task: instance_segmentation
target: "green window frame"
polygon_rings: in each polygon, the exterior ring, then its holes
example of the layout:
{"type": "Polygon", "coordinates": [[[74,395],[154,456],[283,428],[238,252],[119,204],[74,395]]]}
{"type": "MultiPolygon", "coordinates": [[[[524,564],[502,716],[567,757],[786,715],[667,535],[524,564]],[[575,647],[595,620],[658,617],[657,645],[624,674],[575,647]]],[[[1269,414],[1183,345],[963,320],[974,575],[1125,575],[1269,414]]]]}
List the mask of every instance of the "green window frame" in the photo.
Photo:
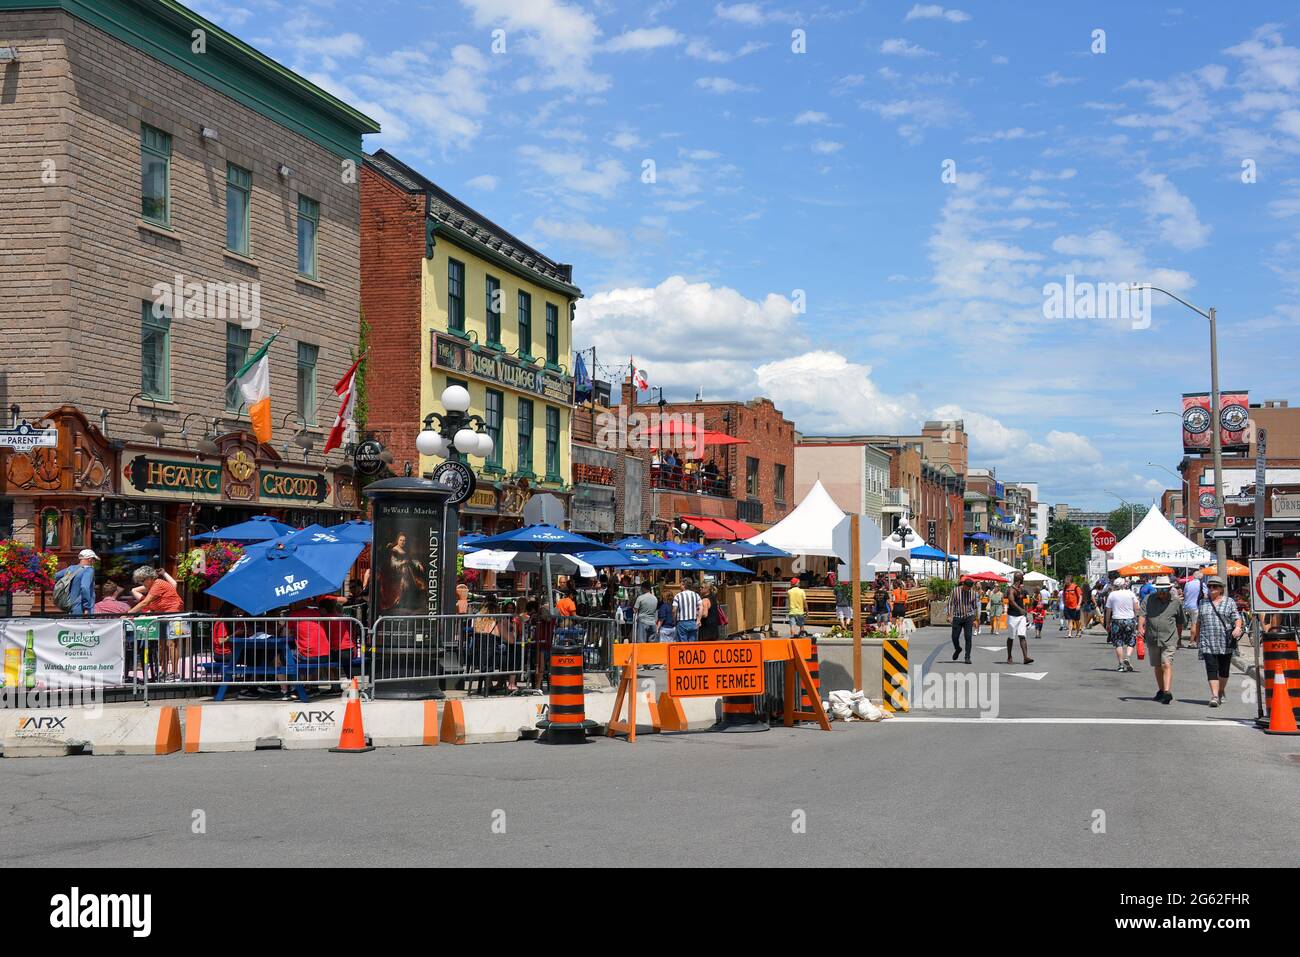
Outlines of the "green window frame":
{"type": "Polygon", "coordinates": [[[297,244],[298,262],[298,274],[314,280],[318,278],[318,237],[320,210],[319,202],[300,194],[298,200],[297,244]]]}
{"type": "Polygon", "coordinates": [[[560,437],[560,414],[558,409],[547,406],[546,411],[546,481],[561,482],[559,441],[560,437]]]}
{"type": "Polygon", "coordinates": [[[486,461],[486,466],[489,470],[496,471],[501,470],[502,456],[502,432],[504,408],[504,396],[502,392],[488,389],[485,394],[485,416],[486,429],[493,441],[493,449],[486,461]]]}
{"type": "Polygon", "coordinates": [[[141,217],[148,222],[168,228],[171,224],[170,177],[172,142],[170,135],[153,127],[141,124],[141,217]]]}
{"type": "Polygon", "coordinates": [[[463,334],[465,330],[465,306],[464,287],[465,267],[463,263],[453,259],[448,259],[447,301],[448,327],[450,331],[463,334]]]}
{"type": "Polygon", "coordinates": [[[142,301],[141,321],[142,325],[141,350],[141,379],[140,390],[147,398],[163,401],[171,401],[170,378],[170,333],[171,319],[161,307],[156,313],[153,301],[142,301]]]}
{"type": "Polygon", "coordinates": [[[317,366],[319,354],[319,346],[299,341],[297,352],[297,393],[298,411],[307,426],[315,426],[317,411],[317,366]]]}
{"type": "Polygon", "coordinates": [[[237,385],[233,380],[236,374],[247,359],[251,338],[251,330],[243,328],[236,323],[226,323],[226,353],[225,372],[227,384],[225,402],[226,411],[237,412],[243,401],[241,393],[237,385]]]}
{"type": "Polygon", "coordinates": [[[488,274],[485,285],[485,306],[487,341],[488,345],[497,346],[501,345],[501,314],[499,306],[500,292],[500,281],[488,274]]]}
{"type": "Polygon", "coordinates": [[[518,448],[517,459],[517,472],[530,477],[533,473],[533,402],[527,399],[519,398],[517,408],[518,448]]]}
{"type": "Polygon", "coordinates": [[[226,247],[229,251],[246,256],[249,251],[249,228],[251,197],[251,172],[228,162],[226,193],[226,226],[227,232],[226,247]]]}
{"type": "Polygon", "coordinates": [[[532,339],[531,314],[532,304],[531,295],[521,290],[518,294],[518,319],[519,351],[521,355],[531,357],[532,339]]]}
{"type": "Polygon", "coordinates": [[[545,307],[546,360],[549,365],[556,366],[559,361],[559,318],[558,307],[548,302],[545,307]]]}

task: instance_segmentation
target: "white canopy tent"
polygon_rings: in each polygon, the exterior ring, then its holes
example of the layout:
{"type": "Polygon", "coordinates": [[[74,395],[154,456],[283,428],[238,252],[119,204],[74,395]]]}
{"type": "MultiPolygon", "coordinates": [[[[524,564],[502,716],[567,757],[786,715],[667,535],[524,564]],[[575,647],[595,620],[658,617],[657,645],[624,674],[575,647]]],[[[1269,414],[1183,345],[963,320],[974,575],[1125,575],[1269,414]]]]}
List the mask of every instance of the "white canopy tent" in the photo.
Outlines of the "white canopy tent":
{"type": "Polygon", "coordinates": [[[898,528],[882,541],[880,551],[865,564],[876,571],[883,571],[891,569],[899,558],[907,559],[912,549],[925,544],[924,540],[904,521],[898,528]]]}
{"type": "Polygon", "coordinates": [[[849,556],[839,556],[834,548],[833,536],[836,528],[847,515],[834,501],[818,480],[804,498],[786,517],[770,528],[747,540],[752,543],[766,543],[795,555],[836,557],[845,562],[849,556]]]}
{"type": "Polygon", "coordinates": [[[960,555],[959,560],[959,574],[977,574],[985,572],[991,572],[1009,578],[1019,570],[1011,566],[989,556],[967,555],[960,555]]]}
{"type": "MultiPolygon", "coordinates": [[[[543,554],[534,552],[516,552],[487,549],[482,549],[464,554],[464,568],[502,572],[522,572],[537,573],[543,570],[543,554]]],[[[596,569],[585,561],[569,555],[555,554],[549,556],[553,573],[578,576],[585,578],[597,578],[596,569]]]]}
{"type": "Polygon", "coordinates": [[[1140,523],[1115,546],[1108,557],[1107,568],[1112,571],[1144,558],[1173,567],[1200,567],[1214,561],[1214,555],[1189,539],[1174,528],[1154,504],[1140,523]]]}

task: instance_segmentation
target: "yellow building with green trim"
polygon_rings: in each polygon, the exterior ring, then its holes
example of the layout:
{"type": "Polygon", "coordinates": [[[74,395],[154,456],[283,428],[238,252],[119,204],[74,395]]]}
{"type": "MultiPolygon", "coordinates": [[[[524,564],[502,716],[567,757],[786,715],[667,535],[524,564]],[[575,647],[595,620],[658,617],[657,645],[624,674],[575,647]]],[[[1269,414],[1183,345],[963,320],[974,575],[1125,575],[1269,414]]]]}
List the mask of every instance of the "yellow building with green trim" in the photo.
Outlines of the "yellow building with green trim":
{"type": "Polygon", "coordinates": [[[574,401],[571,331],[574,304],[582,293],[572,282],[572,266],[555,262],[527,245],[384,150],[366,157],[362,178],[362,299],[371,352],[366,378],[369,410],[366,425],[393,453],[395,473],[427,474],[439,461],[416,452],[415,441],[425,414],[441,410],[439,397],[448,384],[462,384],[471,395],[470,413],[482,417],[495,442],[492,458],[469,460],[479,477],[479,491],[462,509],[462,530],[492,532],[518,523],[524,501],[539,490],[567,497],[571,490],[570,425],[574,401]]]}

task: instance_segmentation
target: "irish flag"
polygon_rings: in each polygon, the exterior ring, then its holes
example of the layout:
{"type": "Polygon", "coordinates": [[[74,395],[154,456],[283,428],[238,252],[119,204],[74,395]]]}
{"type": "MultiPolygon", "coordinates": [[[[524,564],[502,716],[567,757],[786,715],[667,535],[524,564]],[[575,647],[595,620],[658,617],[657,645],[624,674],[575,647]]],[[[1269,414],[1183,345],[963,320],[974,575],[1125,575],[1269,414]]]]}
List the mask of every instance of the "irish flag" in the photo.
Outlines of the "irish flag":
{"type": "Polygon", "coordinates": [[[248,411],[253,432],[262,443],[272,442],[272,417],[270,403],[269,370],[268,349],[277,336],[273,335],[244,363],[234,378],[248,411]]]}

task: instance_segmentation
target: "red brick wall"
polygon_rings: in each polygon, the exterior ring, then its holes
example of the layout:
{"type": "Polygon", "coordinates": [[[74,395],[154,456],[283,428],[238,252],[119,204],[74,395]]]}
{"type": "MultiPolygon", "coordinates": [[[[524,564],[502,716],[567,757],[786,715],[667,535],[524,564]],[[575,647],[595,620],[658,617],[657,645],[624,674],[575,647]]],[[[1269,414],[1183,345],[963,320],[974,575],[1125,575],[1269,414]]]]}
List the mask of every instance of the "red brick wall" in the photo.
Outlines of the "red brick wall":
{"type": "Polygon", "coordinates": [[[406,193],[370,169],[363,166],[361,214],[361,297],[364,316],[371,328],[367,381],[368,413],[367,428],[376,431],[394,456],[393,471],[401,476],[406,461],[419,468],[415,442],[421,420],[420,398],[422,377],[427,373],[420,360],[422,341],[421,304],[421,266],[424,249],[424,207],[422,197],[406,193]]]}

